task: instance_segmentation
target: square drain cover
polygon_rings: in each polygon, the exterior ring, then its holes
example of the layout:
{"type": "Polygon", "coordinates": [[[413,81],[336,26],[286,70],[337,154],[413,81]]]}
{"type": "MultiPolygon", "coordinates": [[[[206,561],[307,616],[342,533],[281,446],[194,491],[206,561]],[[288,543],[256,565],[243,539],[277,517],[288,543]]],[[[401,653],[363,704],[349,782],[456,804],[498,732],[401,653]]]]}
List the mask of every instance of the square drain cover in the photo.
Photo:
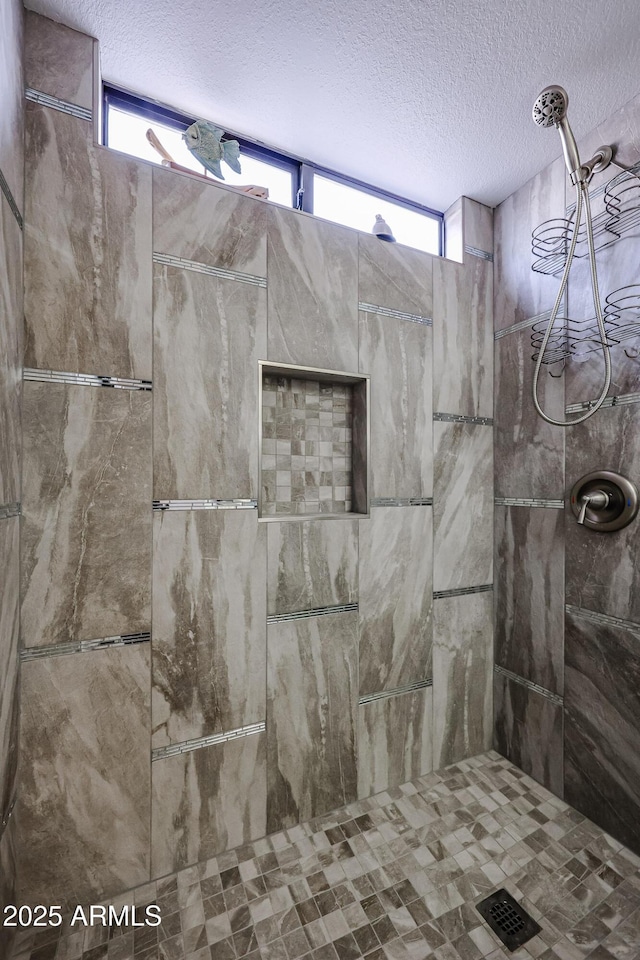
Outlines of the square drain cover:
{"type": "Polygon", "coordinates": [[[514,951],[541,931],[541,927],[532,918],[515,900],[505,889],[501,889],[476,905],[477,909],[492,929],[510,951],[514,951]]]}

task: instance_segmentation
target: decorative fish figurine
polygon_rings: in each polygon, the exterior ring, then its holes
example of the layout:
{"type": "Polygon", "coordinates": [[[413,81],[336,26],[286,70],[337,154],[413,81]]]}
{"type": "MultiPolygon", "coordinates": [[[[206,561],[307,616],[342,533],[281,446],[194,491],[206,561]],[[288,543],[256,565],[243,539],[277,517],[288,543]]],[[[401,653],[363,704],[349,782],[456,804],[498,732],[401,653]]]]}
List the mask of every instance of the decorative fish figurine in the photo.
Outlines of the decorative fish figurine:
{"type": "Polygon", "coordinates": [[[189,126],[183,135],[187,148],[208,171],[218,178],[224,180],[220,164],[223,159],[236,173],[241,173],[241,168],[239,160],[240,148],[237,140],[221,141],[224,131],[208,121],[198,120],[189,126]]]}

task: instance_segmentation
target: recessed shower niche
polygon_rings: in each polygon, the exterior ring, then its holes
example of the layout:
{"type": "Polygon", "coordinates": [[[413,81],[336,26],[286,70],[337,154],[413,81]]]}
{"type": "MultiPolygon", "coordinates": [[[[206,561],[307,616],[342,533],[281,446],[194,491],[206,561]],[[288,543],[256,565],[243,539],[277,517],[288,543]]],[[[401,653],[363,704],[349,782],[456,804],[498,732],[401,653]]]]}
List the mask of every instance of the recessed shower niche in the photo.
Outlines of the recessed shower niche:
{"type": "Polygon", "coordinates": [[[312,517],[340,517],[369,516],[369,377],[359,374],[259,361],[260,415],[259,433],[260,449],[259,518],[266,520],[300,520],[312,517]]]}

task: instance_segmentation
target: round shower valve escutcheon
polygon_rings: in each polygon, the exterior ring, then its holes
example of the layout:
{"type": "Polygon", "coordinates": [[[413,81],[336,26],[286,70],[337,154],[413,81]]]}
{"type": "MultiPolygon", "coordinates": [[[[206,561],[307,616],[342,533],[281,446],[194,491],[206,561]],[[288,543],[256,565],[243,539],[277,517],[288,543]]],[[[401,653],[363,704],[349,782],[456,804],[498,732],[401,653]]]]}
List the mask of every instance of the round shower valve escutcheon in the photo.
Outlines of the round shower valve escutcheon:
{"type": "Polygon", "coordinates": [[[571,490],[570,505],[578,523],[597,532],[614,532],[628,525],[637,516],[639,505],[637,486],[630,480],[615,471],[601,470],[586,474],[576,482],[571,490]]]}

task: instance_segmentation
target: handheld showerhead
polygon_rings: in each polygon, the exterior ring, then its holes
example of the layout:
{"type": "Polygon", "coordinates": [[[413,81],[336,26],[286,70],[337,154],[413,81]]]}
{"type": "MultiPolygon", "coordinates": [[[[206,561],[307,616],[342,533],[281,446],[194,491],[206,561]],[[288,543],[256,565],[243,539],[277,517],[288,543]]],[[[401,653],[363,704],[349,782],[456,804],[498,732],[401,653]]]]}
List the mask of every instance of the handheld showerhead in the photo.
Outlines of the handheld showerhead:
{"type": "Polygon", "coordinates": [[[564,88],[558,85],[550,85],[542,90],[534,102],[532,113],[533,120],[538,125],[544,127],[556,126],[560,135],[566,165],[573,184],[588,179],[589,171],[581,166],[577,145],[567,118],[567,113],[569,98],[564,88]]]}
{"type": "Polygon", "coordinates": [[[542,90],[534,102],[532,113],[533,119],[536,124],[545,127],[557,124],[566,117],[569,99],[566,91],[560,85],[550,85],[542,90]]]}

